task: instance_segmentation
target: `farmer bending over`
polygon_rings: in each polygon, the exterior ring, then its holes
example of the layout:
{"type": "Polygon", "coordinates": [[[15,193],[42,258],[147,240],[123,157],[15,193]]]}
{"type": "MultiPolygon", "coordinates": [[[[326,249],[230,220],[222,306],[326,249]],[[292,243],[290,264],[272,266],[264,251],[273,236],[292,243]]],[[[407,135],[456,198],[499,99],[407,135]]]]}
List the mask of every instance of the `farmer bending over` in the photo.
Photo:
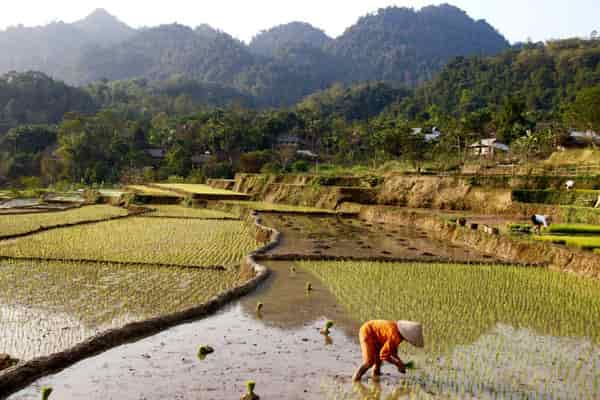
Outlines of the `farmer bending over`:
{"type": "Polygon", "coordinates": [[[422,333],[422,327],[420,323],[407,321],[392,321],[374,320],[365,323],[360,329],[359,336],[363,359],[363,363],[356,372],[353,377],[353,381],[360,381],[365,373],[374,365],[373,376],[375,379],[381,375],[381,367],[384,360],[396,366],[400,372],[404,374],[406,372],[406,368],[402,360],[397,356],[399,344],[404,340],[416,347],[424,347],[424,341],[422,333]]]}
{"type": "Polygon", "coordinates": [[[542,226],[546,228],[548,227],[550,222],[551,222],[551,218],[549,216],[543,215],[538,215],[536,214],[531,217],[532,222],[534,226],[534,229],[537,234],[541,234],[541,228],[542,226]]]}

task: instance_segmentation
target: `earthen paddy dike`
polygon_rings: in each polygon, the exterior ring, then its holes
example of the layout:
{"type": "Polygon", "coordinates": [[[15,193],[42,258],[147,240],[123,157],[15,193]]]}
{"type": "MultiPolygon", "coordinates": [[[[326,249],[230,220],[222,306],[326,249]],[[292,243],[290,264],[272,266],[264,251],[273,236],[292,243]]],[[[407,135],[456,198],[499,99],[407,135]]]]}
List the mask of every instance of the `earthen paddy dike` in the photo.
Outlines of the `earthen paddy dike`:
{"type": "MultiPolygon", "coordinates": [[[[55,397],[63,400],[76,399],[239,399],[247,380],[256,380],[256,392],[264,399],[383,398],[404,398],[410,394],[425,398],[435,397],[439,386],[460,396],[461,375],[454,376],[452,370],[461,370],[462,351],[470,354],[471,349],[458,347],[444,358],[456,368],[444,370],[444,374],[430,366],[440,362],[423,353],[409,356],[424,368],[412,376],[400,376],[391,365],[384,366],[384,375],[378,383],[365,378],[363,385],[352,385],[351,376],[361,360],[357,334],[360,324],[313,275],[297,267],[293,261],[264,261],[265,265],[272,271],[270,278],[254,293],[230,305],[214,316],[179,326],[148,338],[112,349],[95,357],[82,361],[63,371],[39,380],[9,399],[37,399],[42,386],[53,386],[55,397]],[[211,345],[216,351],[201,361],[195,356],[200,345],[211,345]],[[336,322],[331,335],[325,338],[319,331],[328,319],[336,322]],[[263,310],[257,314],[257,303],[263,303],[263,310]],[[313,291],[305,290],[308,282],[312,284],[313,291]]],[[[488,256],[431,240],[424,231],[416,231],[411,228],[376,226],[350,220],[295,217],[267,215],[263,219],[264,224],[281,229],[283,236],[282,245],[269,253],[273,258],[303,255],[321,255],[325,257],[370,258],[445,259],[457,261],[491,261],[488,256]]],[[[500,325],[480,338],[482,345],[472,344],[483,349],[488,340],[495,343],[499,340],[518,354],[528,350],[518,345],[527,342],[549,344],[544,354],[557,346],[567,346],[527,330],[516,331],[511,327],[500,325]]],[[[477,388],[481,398],[493,398],[494,389],[477,388]]],[[[533,367],[514,363],[520,373],[533,367]]],[[[514,390],[527,398],[528,390],[519,387],[514,390]]],[[[481,358],[497,354],[493,351],[483,351],[481,358]]],[[[587,344],[576,341],[571,345],[578,349],[587,344]]],[[[592,359],[591,366],[600,365],[600,359],[592,359]]],[[[512,366],[504,366],[504,370],[512,372],[512,366]]],[[[407,349],[401,346],[401,354],[407,349]]]]}

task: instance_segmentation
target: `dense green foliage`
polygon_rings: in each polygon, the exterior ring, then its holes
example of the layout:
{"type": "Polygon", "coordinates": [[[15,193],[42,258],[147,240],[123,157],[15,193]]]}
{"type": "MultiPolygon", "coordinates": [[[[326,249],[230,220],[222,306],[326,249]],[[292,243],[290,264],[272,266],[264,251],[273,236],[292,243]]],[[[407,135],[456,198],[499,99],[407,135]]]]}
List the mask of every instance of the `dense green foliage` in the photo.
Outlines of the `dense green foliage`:
{"type": "Polygon", "coordinates": [[[67,111],[91,112],[96,110],[95,103],[85,91],[67,86],[63,83],[54,80],[44,74],[36,72],[10,73],[0,76],[0,136],[8,130],[21,124],[32,124],[59,123],[67,111]]]}
{"type": "MultiPolygon", "coordinates": [[[[537,113],[556,114],[580,95],[576,107],[591,109],[594,104],[590,98],[599,99],[597,91],[585,92],[580,91],[600,84],[600,41],[572,39],[552,42],[545,44],[530,44],[519,50],[511,50],[494,57],[458,58],[450,63],[430,82],[418,90],[415,100],[416,112],[426,111],[434,105],[440,112],[464,117],[476,112],[493,111],[503,108],[506,104],[508,96],[522,101],[513,100],[521,110],[537,113]]],[[[598,126],[598,122],[589,115],[588,120],[578,124],[582,127],[598,126]]],[[[586,118],[580,111],[581,118],[586,118]]]]}

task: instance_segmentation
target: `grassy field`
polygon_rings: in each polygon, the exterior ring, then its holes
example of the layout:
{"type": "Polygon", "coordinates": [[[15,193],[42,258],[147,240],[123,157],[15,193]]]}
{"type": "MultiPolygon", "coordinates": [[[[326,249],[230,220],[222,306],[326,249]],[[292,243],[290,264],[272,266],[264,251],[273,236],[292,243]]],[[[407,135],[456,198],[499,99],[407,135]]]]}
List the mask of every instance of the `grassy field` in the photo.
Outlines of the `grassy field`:
{"type": "Polygon", "coordinates": [[[22,234],[40,229],[40,227],[50,227],[59,225],[83,222],[88,221],[98,221],[113,217],[124,216],[129,213],[126,209],[103,205],[94,205],[61,212],[40,213],[19,215],[0,215],[0,238],[17,234],[22,234]]]}
{"type": "Polygon", "coordinates": [[[242,193],[221,189],[217,189],[207,185],[199,184],[155,184],[155,186],[159,187],[166,190],[176,190],[185,192],[190,194],[211,195],[221,195],[225,196],[230,195],[243,195],[242,193]]]}
{"type": "Polygon", "coordinates": [[[189,218],[206,219],[232,219],[236,218],[234,215],[220,211],[203,208],[193,208],[180,206],[166,205],[154,205],[150,208],[156,210],[148,214],[148,216],[157,217],[189,218]]]}
{"type": "Polygon", "coordinates": [[[104,223],[54,230],[15,240],[0,246],[0,256],[23,258],[33,258],[77,260],[93,260],[153,264],[170,264],[186,266],[201,266],[228,265],[239,262],[252,250],[259,247],[248,227],[240,221],[208,221],[188,219],[133,218],[125,220],[111,221],[104,223]]]}
{"type": "Polygon", "coordinates": [[[403,344],[399,350],[403,358],[416,361],[417,369],[401,379],[409,385],[422,387],[437,394],[451,394],[450,398],[599,398],[600,394],[600,318],[600,283],[553,271],[503,266],[478,266],[410,263],[403,264],[356,262],[303,262],[298,265],[309,271],[327,286],[354,319],[360,322],[372,319],[404,319],[420,321],[424,326],[426,347],[424,352],[403,344]]]}
{"type": "Polygon", "coordinates": [[[309,213],[316,213],[321,214],[325,213],[330,214],[336,214],[336,212],[331,210],[308,207],[262,202],[240,201],[235,201],[226,200],[219,202],[231,206],[237,206],[259,211],[267,212],[271,211],[282,212],[309,213]]]}
{"type": "Polygon", "coordinates": [[[184,310],[202,303],[221,292],[242,282],[238,270],[216,271],[185,268],[167,268],[139,265],[128,266],[105,264],[89,264],[78,262],[29,262],[0,260],[0,315],[2,319],[0,326],[0,351],[25,359],[48,354],[65,349],[104,329],[121,326],[127,323],[184,310]]]}

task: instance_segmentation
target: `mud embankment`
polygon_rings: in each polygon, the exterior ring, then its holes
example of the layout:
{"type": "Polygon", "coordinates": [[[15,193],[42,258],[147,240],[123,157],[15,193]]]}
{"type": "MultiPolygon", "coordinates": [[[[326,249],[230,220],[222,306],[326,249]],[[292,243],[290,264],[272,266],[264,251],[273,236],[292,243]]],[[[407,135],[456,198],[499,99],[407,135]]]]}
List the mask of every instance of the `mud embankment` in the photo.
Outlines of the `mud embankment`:
{"type": "Polygon", "coordinates": [[[254,214],[249,217],[248,222],[253,224],[258,241],[266,244],[260,249],[248,255],[242,264],[242,276],[248,279],[244,284],[221,293],[205,303],[184,311],[150,319],[145,321],[130,323],[118,329],[112,329],[101,333],[83,342],[68,350],[45,357],[41,357],[24,362],[0,372],[0,398],[4,398],[30,384],[39,378],[66,368],[80,361],[117,346],[135,341],[188,321],[205,317],[214,313],[227,304],[251,292],[263,282],[269,275],[269,270],[256,262],[256,255],[274,248],[279,241],[280,234],[275,230],[262,225],[258,216],[254,214]]]}
{"type": "Polygon", "coordinates": [[[362,219],[375,223],[397,224],[401,225],[410,224],[416,227],[427,231],[434,238],[476,250],[486,254],[496,254],[508,261],[526,265],[547,265],[552,269],[572,273],[589,278],[600,279],[600,255],[584,252],[543,243],[538,243],[523,241],[502,235],[487,233],[479,229],[475,230],[446,221],[437,216],[424,212],[412,211],[395,208],[377,207],[364,207],[360,214],[362,219]]]}
{"type": "Polygon", "coordinates": [[[293,176],[238,174],[235,181],[234,190],[248,194],[255,200],[329,209],[341,209],[344,203],[357,203],[365,205],[387,205],[448,210],[465,210],[500,213],[509,211],[513,205],[510,189],[484,189],[470,185],[468,178],[454,177],[411,176],[400,175],[377,178],[372,177],[358,178],[353,177],[341,178],[327,178],[311,176],[293,176]]]}
{"type": "MultiPolygon", "coordinates": [[[[549,187],[560,188],[566,178],[552,177],[495,177],[391,175],[383,177],[351,177],[329,178],[301,175],[237,174],[233,189],[251,196],[253,200],[320,208],[332,210],[342,210],[350,204],[375,205],[383,205],[413,208],[469,212],[529,218],[533,213],[551,215],[556,222],[576,222],[600,223],[600,213],[588,207],[561,207],[551,204],[540,204],[536,202],[519,202],[515,194],[549,187]]],[[[589,178],[580,178],[582,186],[593,186],[589,178]]]]}

